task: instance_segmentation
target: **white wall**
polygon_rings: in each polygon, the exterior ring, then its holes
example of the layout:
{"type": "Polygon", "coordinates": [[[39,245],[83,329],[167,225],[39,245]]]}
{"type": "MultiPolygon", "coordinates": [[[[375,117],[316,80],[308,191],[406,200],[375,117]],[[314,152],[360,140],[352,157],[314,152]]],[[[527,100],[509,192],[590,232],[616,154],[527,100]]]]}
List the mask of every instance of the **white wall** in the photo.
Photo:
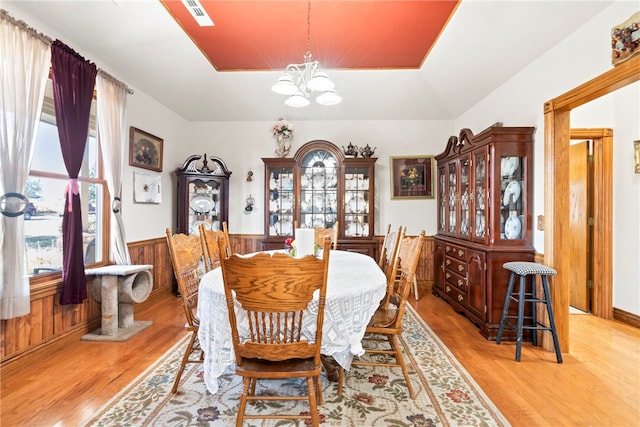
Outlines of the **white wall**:
{"type": "MultiPolygon", "coordinates": [[[[506,126],[536,126],[534,154],[534,218],[544,213],[544,125],[543,104],[612,68],[610,57],[610,31],[613,26],[628,19],[638,8],[637,2],[618,1],[542,56],[471,109],[455,120],[455,128],[468,127],[475,131],[480,131],[490,123],[501,121],[506,126]]],[[[614,278],[614,307],[640,315],[640,249],[639,245],[640,227],[637,222],[640,217],[640,175],[633,174],[633,140],[640,139],[640,90],[637,82],[630,88],[618,91],[601,100],[586,105],[572,112],[570,124],[574,127],[610,127],[614,129],[614,278]]],[[[544,231],[534,230],[534,246],[538,252],[544,253],[544,231]]]]}
{"type": "MultiPolygon", "coordinates": [[[[341,148],[351,143],[360,147],[369,144],[371,148],[376,148],[375,155],[379,159],[376,163],[376,234],[381,234],[388,223],[407,225],[409,233],[416,234],[423,229],[429,234],[436,234],[436,215],[435,200],[392,200],[390,193],[390,179],[389,156],[434,155],[443,151],[449,136],[455,133],[449,121],[311,121],[294,123],[294,141],[289,157],[306,142],[319,139],[330,141],[341,148]]],[[[230,180],[230,210],[229,227],[231,233],[260,234],[264,232],[263,218],[264,196],[264,168],[261,157],[275,157],[275,142],[270,133],[272,122],[202,122],[190,124],[186,137],[189,142],[183,150],[182,156],[173,159],[174,164],[166,166],[175,170],[188,155],[205,153],[222,158],[233,173],[230,180]],[[250,215],[244,212],[245,200],[250,194],[256,199],[256,207],[250,215]],[[250,168],[254,173],[253,182],[246,182],[246,175],[250,168]]]]}
{"type": "MultiPolygon", "coordinates": [[[[128,111],[127,115],[128,127],[132,126],[163,139],[163,166],[161,174],[162,200],[160,204],[148,204],[134,203],[134,171],[156,175],[158,173],[134,167],[128,165],[128,159],[125,160],[126,165],[123,169],[123,180],[122,211],[127,241],[131,242],[160,237],[164,236],[164,232],[167,227],[175,230],[177,222],[175,214],[176,208],[176,185],[173,172],[186,159],[185,152],[191,150],[187,148],[190,141],[184,135],[188,133],[189,123],[179,116],[143,93],[133,88],[136,92],[128,97],[128,111]],[[180,159],[180,163],[177,167],[174,159],[180,159]]],[[[127,147],[126,154],[130,153],[127,147]]]]}

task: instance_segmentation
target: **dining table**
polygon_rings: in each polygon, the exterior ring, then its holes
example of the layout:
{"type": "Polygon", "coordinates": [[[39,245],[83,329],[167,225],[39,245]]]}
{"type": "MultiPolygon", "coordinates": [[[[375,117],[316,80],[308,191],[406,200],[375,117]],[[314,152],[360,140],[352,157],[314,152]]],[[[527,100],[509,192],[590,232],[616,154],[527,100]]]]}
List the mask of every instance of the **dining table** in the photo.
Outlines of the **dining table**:
{"type": "MultiPolygon", "coordinates": [[[[337,250],[330,250],[321,353],[325,356],[330,356],[341,366],[349,370],[354,356],[361,356],[364,352],[362,340],[368,323],[386,293],[386,276],[373,258],[361,253],[337,250]]],[[[203,364],[205,385],[210,393],[215,394],[219,389],[218,379],[230,365],[235,364],[235,359],[221,268],[219,267],[204,274],[200,282],[197,312],[200,322],[198,337],[204,356],[203,364]]],[[[240,336],[248,336],[248,322],[239,322],[238,327],[240,336]]],[[[318,299],[316,295],[307,308],[310,313],[317,313],[318,299]]],[[[237,313],[246,313],[241,307],[236,301],[235,309],[237,313]]],[[[313,336],[314,331],[307,331],[306,335],[313,336]]],[[[278,251],[267,251],[273,253],[278,251]]]]}

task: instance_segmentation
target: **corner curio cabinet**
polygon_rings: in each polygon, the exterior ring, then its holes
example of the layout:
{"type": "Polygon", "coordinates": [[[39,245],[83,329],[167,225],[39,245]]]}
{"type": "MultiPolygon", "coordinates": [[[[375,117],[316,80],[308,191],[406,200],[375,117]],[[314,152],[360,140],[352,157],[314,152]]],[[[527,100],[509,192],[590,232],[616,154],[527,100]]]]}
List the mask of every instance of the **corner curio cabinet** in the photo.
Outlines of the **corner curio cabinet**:
{"type": "MultiPolygon", "coordinates": [[[[496,338],[510,274],[501,266],[508,261],[534,261],[534,249],[532,245],[533,201],[533,127],[504,127],[496,125],[475,135],[468,129],[462,129],[458,137],[450,137],[444,152],[437,156],[437,234],[435,238],[435,277],[434,294],[444,299],[478,326],[482,335],[489,339],[496,338]]],[[[512,338],[509,331],[505,331],[505,339],[512,338]]]]}
{"type": "Polygon", "coordinates": [[[177,217],[178,221],[177,232],[187,234],[198,233],[198,224],[204,224],[208,229],[218,230],[222,229],[222,222],[228,221],[228,206],[229,178],[232,172],[228,170],[224,161],[219,158],[205,155],[192,155],[184,162],[183,166],[175,171],[177,178],[177,217]]]}
{"type": "Polygon", "coordinates": [[[282,249],[286,238],[294,235],[294,229],[296,225],[301,228],[311,228],[315,227],[330,228],[338,225],[338,246],[340,250],[355,251],[375,257],[377,246],[374,238],[375,158],[358,158],[346,157],[337,146],[327,141],[315,140],[301,146],[292,158],[263,158],[265,169],[265,208],[263,249],[282,249]]]}

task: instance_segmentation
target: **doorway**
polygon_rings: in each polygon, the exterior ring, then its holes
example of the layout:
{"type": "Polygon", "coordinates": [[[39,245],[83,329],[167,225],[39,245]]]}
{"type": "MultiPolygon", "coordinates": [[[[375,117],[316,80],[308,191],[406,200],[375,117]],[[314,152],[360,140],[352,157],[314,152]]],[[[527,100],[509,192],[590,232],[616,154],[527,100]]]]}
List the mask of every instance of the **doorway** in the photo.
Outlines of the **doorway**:
{"type": "Polygon", "coordinates": [[[571,128],[570,133],[570,140],[579,142],[569,146],[570,190],[568,194],[570,202],[569,215],[571,249],[569,277],[569,305],[609,320],[613,316],[612,295],[612,273],[611,258],[612,236],[612,213],[611,192],[613,176],[613,130],[606,128],[571,128]],[[582,157],[582,161],[574,161],[574,155],[582,157]]]}
{"type": "Polygon", "coordinates": [[[569,282],[570,286],[569,295],[570,313],[588,313],[592,311],[593,267],[593,145],[593,140],[588,140],[573,140],[570,145],[569,158],[570,212],[569,218],[570,238],[570,260],[571,268],[569,282]]]}

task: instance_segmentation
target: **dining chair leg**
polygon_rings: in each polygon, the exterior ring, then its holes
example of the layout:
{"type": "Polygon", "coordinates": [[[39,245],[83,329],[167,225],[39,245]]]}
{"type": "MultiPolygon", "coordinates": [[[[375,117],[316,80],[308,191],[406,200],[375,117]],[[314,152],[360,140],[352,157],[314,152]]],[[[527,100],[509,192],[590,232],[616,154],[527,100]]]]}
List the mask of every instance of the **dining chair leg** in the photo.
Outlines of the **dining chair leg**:
{"type": "Polygon", "coordinates": [[[338,396],[342,396],[343,387],[344,375],[344,368],[341,366],[339,366],[338,386],[338,396]]]}
{"type": "Polygon", "coordinates": [[[316,390],[318,405],[322,406],[324,404],[323,397],[321,381],[321,376],[319,375],[316,377],[314,377],[314,383],[316,387],[316,390]]]}
{"type": "MultiPolygon", "coordinates": [[[[175,394],[177,392],[180,380],[184,371],[189,360],[190,356],[193,351],[197,337],[197,332],[192,332],[192,335],[183,355],[181,362],[181,365],[177,373],[172,389],[172,394],[175,394]]],[[[203,360],[203,353],[201,353],[201,360],[203,360]]]]}
{"type": "Polygon", "coordinates": [[[402,370],[409,392],[411,399],[415,399],[415,393],[411,384],[407,368],[401,348],[401,345],[397,335],[391,335],[389,341],[392,347],[395,352],[396,359],[402,370]]]}
{"type": "Polygon", "coordinates": [[[307,377],[307,383],[309,398],[310,413],[311,417],[312,425],[317,427],[319,424],[319,418],[317,401],[317,397],[315,391],[316,386],[315,384],[314,377],[307,377]]]}
{"type": "Polygon", "coordinates": [[[236,423],[236,427],[242,427],[243,422],[246,408],[247,400],[248,393],[251,386],[251,378],[245,377],[244,376],[243,380],[243,388],[240,401],[239,403],[237,416],[236,423]]]}

